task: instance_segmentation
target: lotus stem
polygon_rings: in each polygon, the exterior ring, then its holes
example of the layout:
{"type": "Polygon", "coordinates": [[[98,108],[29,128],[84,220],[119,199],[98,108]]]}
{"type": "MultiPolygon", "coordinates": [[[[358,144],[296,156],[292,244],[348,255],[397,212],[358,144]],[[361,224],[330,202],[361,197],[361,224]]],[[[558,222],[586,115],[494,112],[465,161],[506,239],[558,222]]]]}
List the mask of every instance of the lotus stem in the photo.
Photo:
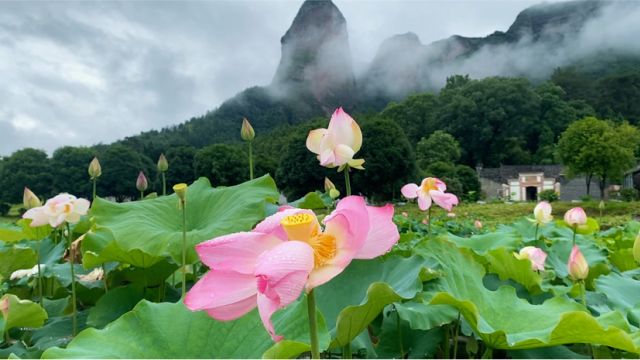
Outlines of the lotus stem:
{"type": "Polygon", "coordinates": [[[428,235],[431,236],[431,221],[432,223],[431,214],[431,207],[429,207],[428,210],[428,224],[427,222],[428,230],[428,235]]]}
{"type": "Polygon", "coordinates": [[[493,350],[491,347],[487,346],[482,356],[482,359],[489,359],[493,358],[493,350]]]}
{"type": "Polygon", "coordinates": [[[402,335],[401,326],[401,321],[398,311],[397,313],[397,309],[394,305],[395,312],[396,310],[397,322],[397,330],[399,341],[400,358],[404,358],[405,351],[404,350],[402,335]]]}
{"type": "Polygon", "coordinates": [[[109,292],[108,291],[107,276],[107,272],[104,263],[100,265],[103,271],[103,280],[105,293],[109,292]]]}
{"type": "Polygon", "coordinates": [[[37,255],[37,259],[38,279],[37,278],[38,285],[39,299],[39,303],[43,308],[44,306],[44,296],[42,279],[41,264],[40,266],[41,260],[41,243],[42,239],[38,242],[37,255]]]}
{"type": "Polygon", "coordinates": [[[144,198],[144,191],[140,191],[140,200],[143,200],[144,198]]]}
{"type": "Polygon", "coordinates": [[[534,238],[534,242],[537,243],[538,241],[538,237],[539,225],[540,224],[536,223],[535,230],[534,238]]]}
{"type": "Polygon", "coordinates": [[[350,342],[343,346],[343,359],[352,359],[352,351],[350,342]]]}
{"type": "Polygon", "coordinates": [[[450,359],[450,346],[451,328],[449,324],[445,325],[444,324],[445,336],[443,350],[443,358],[446,359],[450,359]]]}
{"type": "Polygon", "coordinates": [[[76,337],[77,331],[77,313],[76,296],[75,275],[74,262],[75,256],[75,252],[73,248],[72,241],[72,233],[69,225],[67,222],[66,226],[68,234],[68,243],[70,255],[70,261],[69,259],[71,274],[72,298],[72,336],[76,337]]]}
{"type": "Polygon", "coordinates": [[[346,196],[350,196],[351,194],[350,175],[349,177],[350,168],[347,164],[343,170],[345,175],[345,180],[346,196]]]}
{"type": "Polygon", "coordinates": [[[457,359],[458,341],[459,332],[460,326],[460,317],[461,315],[459,311],[458,314],[454,335],[453,340],[453,359],[457,359]]]}
{"type": "Polygon", "coordinates": [[[308,309],[309,331],[311,346],[311,355],[312,359],[320,359],[319,347],[318,334],[316,314],[316,304],[315,299],[314,290],[311,290],[307,296],[308,309]]]}
{"type": "Polygon", "coordinates": [[[166,179],[165,172],[163,171],[161,172],[162,182],[163,196],[166,196],[166,179]]]}
{"type": "Polygon", "coordinates": [[[573,236],[572,243],[573,241],[573,246],[575,246],[576,242],[577,225],[574,225],[573,228],[573,236]]]}
{"type": "Polygon", "coordinates": [[[182,296],[184,299],[186,292],[186,201],[182,200],[181,199],[182,219],[182,233],[183,235],[182,240],[182,296]]]}
{"type": "Polygon", "coordinates": [[[96,195],[96,188],[97,178],[93,178],[92,181],[92,201],[95,201],[96,195]]]}
{"type": "Polygon", "coordinates": [[[249,164],[250,180],[253,180],[254,178],[253,160],[252,151],[252,141],[250,141],[248,142],[249,150],[249,164]]]}

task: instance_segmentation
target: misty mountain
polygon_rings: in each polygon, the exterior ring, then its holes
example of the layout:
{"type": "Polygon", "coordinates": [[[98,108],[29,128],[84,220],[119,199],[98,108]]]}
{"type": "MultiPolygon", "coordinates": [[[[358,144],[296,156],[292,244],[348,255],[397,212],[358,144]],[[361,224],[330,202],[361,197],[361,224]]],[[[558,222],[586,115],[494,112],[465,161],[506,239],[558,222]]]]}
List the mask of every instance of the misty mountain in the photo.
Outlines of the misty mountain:
{"type": "Polygon", "coordinates": [[[534,81],[548,80],[557,68],[575,66],[599,68],[605,73],[615,68],[608,65],[622,57],[628,62],[640,64],[640,44],[635,37],[640,31],[640,2],[575,1],[536,5],[521,12],[506,31],[497,31],[485,37],[465,37],[456,35],[430,44],[423,44],[415,33],[400,34],[384,40],[367,70],[358,78],[354,77],[346,20],[338,8],[329,0],[314,1],[306,0],[281,40],[282,53],[279,65],[270,86],[249,88],[226,101],[217,109],[180,125],[127,138],[121,142],[156,157],[166,146],[189,145],[200,147],[213,143],[239,141],[238,133],[243,116],[249,118],[259,135],[279,126],[304,122],[316,116],[327,116],[336,107],[341,105],[351,111],[381,110],[391,100],[400,100],[412,93],[438,90],[445,85],[447,77],[456,74],[468,74],[472,79],[492,76],[524,76],[534,81]]]}

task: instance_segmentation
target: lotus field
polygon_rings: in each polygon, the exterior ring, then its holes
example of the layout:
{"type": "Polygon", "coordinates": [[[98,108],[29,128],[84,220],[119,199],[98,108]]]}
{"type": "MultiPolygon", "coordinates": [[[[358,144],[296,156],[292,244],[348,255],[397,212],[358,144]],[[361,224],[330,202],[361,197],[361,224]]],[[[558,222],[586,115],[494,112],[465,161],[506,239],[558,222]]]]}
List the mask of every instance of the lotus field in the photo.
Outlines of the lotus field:
{"type": "MultiPolygon", "coordinates": [[[[458,199],[439,178],[419,179],[398,189],[406,200],[417,204],[419,215],[395,211],[393,204],[370,204],[350,186],[349,174],[366,169],[366,160],[356,157],[364,139],[357,123],[341,109],[337,109],[326,128],[311,131],[304,146],[317,156],[319,166],[333,168],[344,174],[346,187],[338,190],[327,178],[323,191],[311,190],[304,198],[280,205],[278,187],[269,175],[253,179],[253,158],[250,150],[250,180],[234,187],[213,187],[204,177],[190,184],[163,184],[163,196],[145,197],[147,180],[141,172],[136,183],[141,198],[122,203],[110,202],[95,193],[95,183],[100,181],[101,167],[97,158],[88,167],[94,186],[93,200],[74,197],[73,188],[44,202],[25,187],[24,206],[27,210],[18,221],[0,226],[0,325],[3,335],[0,353],[3,357],[36,358],[506,358],[637,358],[640,353],[640,223],[634,221],[601,231],[598,221],[579,207],[555,214],[551,204],[541,201],[527,218],[489,228],[476,219],[454,216],[458,199]]],[[[241,134],[250,147],[255,134],[247,120],[243,122],[241,134]]],[[[161,156],[157,168],[163,175],[170,164],[161,156]]]]}

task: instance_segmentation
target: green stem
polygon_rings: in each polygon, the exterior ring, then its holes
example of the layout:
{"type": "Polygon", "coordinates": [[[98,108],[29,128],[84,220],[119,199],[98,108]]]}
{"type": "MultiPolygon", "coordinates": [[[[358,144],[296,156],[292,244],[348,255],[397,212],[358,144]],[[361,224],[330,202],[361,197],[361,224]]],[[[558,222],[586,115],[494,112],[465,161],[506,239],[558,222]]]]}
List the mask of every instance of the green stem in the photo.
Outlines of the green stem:
{"type": "Polygon", "coordinates": [[[460,322],[460,317],[461,315],[459,311],[458,314],[455,331],[454,333],[453,344],[454,348],[453,349],[453,359],[457,359],[458,342],[459,330],[461,325],[460,322]]]}
{"type": "Polygon", "coordinates": [[[10,339],[8,331],[9,330],[5,330],[4,333],[4,339],[6,344],[8,345],[10,341],[10,339]]]}
{"type": "Polygon", "coordinates": [[[93,185],[92,196],[92,201],[95,201],[96,195],[96,186],[97,180],[98,179],[94,178],[92,180],[93,185]]]}
{"type": "Polygon", "coordinates": [[[143,200],[144,198],[144,191],[140,191],[140,200],[143,200]]]}
{"type": "Polygon", "coordinates": [[[343,169],[345,176],[345,180],[346,196],[350,196],[351,194],[350,176],[349,175],[350,168],[349,165],[345,165],[345,168],[343,169]]]}
{"type": "Polygon", "coordinates": [[[573,228],[573,237],[572,242],[573,240],[573,246],[575,246],[576,242],[577,225],[574,225],[573,228]]]}
{"type": "Polygon", "coordinates": [[[106,294],[108,291],[107,276],[107,272],[104,263],[101,265],[103,272],[103,280],[105,292],[106,294]]]}
{"type": "Polygon", "coordinates": [[[352,359],[352,351],[350,342],[343,346],[343,359],[352,359]]]}
{"type": "Polygon", "coordinates": [[[37,258],[38,264],[37,263],[38,275],[38,280],[37,278],[38,285],[39,299],[39,303],[43,308],[44,306],[44,296],[42,279],[41,264],[40,266],[41,260],[41,241],[38,242],[37,258]]]}
{"type": "Polygon", "coordinates": [[[405,353],[403,343],[401,327],[401,320],[397,311],[397,309],[396,308],[397,322],[397,330],[399,341],[400,358],[404,358],[405,353]]]}
{"type": "Polygon", "coordinates": [[[536,223],[534,239],[535,244],[536,243],[538,242],[538,237],[539,225],[540,224],[536,223]]]}
{"type": "Polygon", "coordinates": [[[428,228],[428,232],[429,238],[431,235],[431,221],[432,223],[431,214],[431,207],[429,207],[428,210],[428,220],[427,218],[428,224],[427,222],[428,228]]]}
{"type": "Polygon", "coordinates": [[[250,176],[250,180],[253,180],[254,178],[253,160],[252,151],[252,141],[249,141],[249,166],[250,176]]]}
{"type": "Polygon", "coordinates": [[[482,359],[489,359],[493,358],[493,350],[491,347],[487,346],[482,356],[482,359]]]}
{"type": "Polygon", "coordinates": [[[72,245],[72,233],[69,225],[67,222],[66,226],[68,234],[68,243],[70,255],[70,261],[69,259],[71,274],[72,298],[72,325],[73,323],[72,331],[72,335],[75,337],[77,333],[77,315],[76,294],[75,277],[74,260],[75,256],[75,252],[72,245]]]}
{"type": "Polygon", "coordinates": [[[166,196],[166,178],[164,170],[163,172],[161,172],[162,181],[163,191],[163,196],[166,196]]]}
{"type": "Polygon", "coordinates": [[[181,200],[182,216],[182,231],[183,235],[182,248],[182,297],[184,298],[186,291],[186,202],[181,200]]]}
{"type": "Polygon", "coordinates": [[[443,351],[444,355],[443,356],[444,359],[450,359],[450,334],[451,331],[449,323],[445,326],[445,335],[443,351]]]}
{"type": "Polygon", "coordinates": [[[319,359],[320,357],[319,348],[318,333],[316,315],[316,305],[315,301],[314,290],[312,290],[307,294],[308,310],[309,330],[310,334],[311,350],[311,355],[313,359],[319,359]]]}
{"type": "MultiPolygon", "coordinates": [[[[588,313],[590,314],[590,312],[587,306],[586,295],[586,284],[585,280],[581,280],[580,282],[581,292],[582,297],[581,295],[582,304],[585,308],[588,313]]],[[[591,358],[595,358],[594,355],[594,351],[593,344],[589,343],[589,347],[591,358]]]]}

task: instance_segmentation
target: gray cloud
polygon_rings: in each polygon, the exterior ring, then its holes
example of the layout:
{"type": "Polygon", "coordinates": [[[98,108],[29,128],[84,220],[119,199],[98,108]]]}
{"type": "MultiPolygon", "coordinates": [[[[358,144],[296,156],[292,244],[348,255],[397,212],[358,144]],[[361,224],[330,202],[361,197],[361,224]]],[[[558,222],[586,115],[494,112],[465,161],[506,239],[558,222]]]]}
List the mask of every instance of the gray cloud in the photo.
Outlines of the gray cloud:
{"type": "MultiPolygon", "coordinates": [[[[62,145],[87,145],[114,140],[143,131],[179,123],[212,109],[247,86],[270,84],[280,57],[280,38],[288,28],[302,1],[122,2],[4,2],[0,3],[0,73],[2,77],[0,88],[0,156],[23,147],[43,148],[49,152],[62,145]]],[[[372,59],[381,41],[394,34],[415,31],[425,43],[455,34],[470,35],[485,35],[496,29],[506,29],[519,11],[537,1],[401,2],[335,1],[347,19],[355,69],[361,72],[372,59]]]]}

